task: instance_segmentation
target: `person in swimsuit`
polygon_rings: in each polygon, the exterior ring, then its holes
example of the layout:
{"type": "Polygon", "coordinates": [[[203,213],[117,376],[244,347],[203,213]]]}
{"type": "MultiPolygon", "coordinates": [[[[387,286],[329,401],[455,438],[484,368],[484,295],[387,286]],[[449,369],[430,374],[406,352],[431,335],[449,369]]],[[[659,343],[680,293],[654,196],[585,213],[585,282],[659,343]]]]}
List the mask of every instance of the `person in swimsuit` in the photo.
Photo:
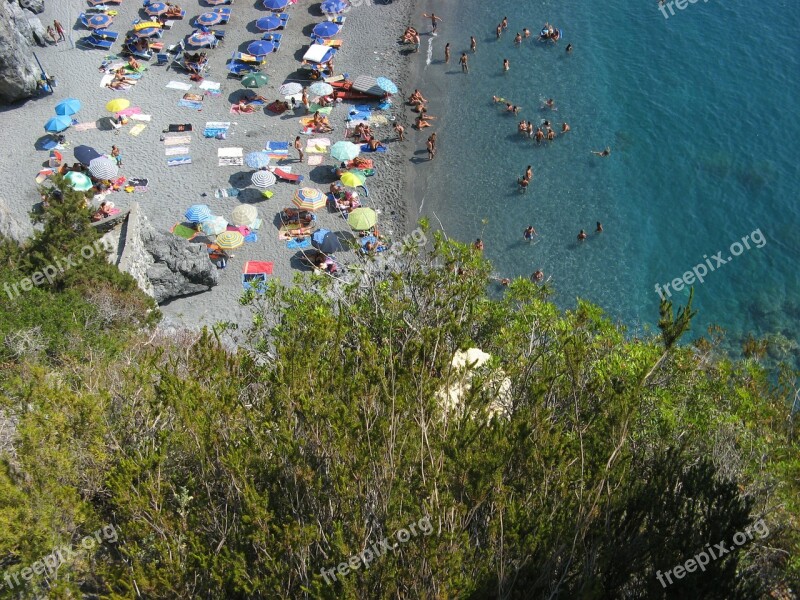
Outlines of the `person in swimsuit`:
{"type": "Polygon", "coordinates": [[[465,73],[469,73],[468,61],[467,54],[463,52],[460,58],[460,63],[462,68],[462,72],[465,73]]]}

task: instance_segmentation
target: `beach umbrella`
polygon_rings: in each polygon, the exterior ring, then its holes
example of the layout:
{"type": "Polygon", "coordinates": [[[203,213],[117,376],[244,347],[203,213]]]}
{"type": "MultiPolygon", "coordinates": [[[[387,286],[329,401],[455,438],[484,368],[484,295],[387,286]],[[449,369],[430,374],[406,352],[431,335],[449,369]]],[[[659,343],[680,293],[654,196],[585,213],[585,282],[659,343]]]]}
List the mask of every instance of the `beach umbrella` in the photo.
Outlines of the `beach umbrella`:
{"type": "Polygon", "coordinates": [[[76,114],[80,110],[81,106],[81,102],[77,99],[73,98],[67,98],[62,101],[56,105],[55,110],[56,115],[69,116],[76,114]]]}
{"type": "Polygon", "coordinates": [[[118,167],[115,159],[109,157],[101,156],[91,160],[88,166],[88,169],[92,176],[100,180],[110,180],[116,177],[118,173],[118,167]]]}
{"type": "Polygon", "coordinates": [[[204,26],[210,26],[215,25],[221,23],[224,19],[222,14],[214,12],[209,12],[199,15],[195,20],[196,24],[204,26]]]}
{"type": "Polygon", "coordinates": [[[360,170],[354,170],[344,173],[340,178],[340,180],[344,186],[353,188],[364,185],[366,177],[360,170]]]}
{"type": "Polygon", "coordinates": [[[325,206],[327,201],[327,197],[321,190],[314,188],[300,188],[295,193],[292,201],[300,210],[316,210],[325,206]]]}
{"type": "Polygon", "coordinates": [[[103,29],[107,27],[112,24],[113,20],[109,15],[105,14],[96,14],[89,18],[87,22],[87,26],[91,29],[103,29]]]}
{"type": "Polygon", "coordinates": [[[348,3],[342,0],[325,0],[321,5],[321,9],[323,13],[330,14],[338,14],[343,12],[349,7],[348,3]]]}
{"type": "Polygon", "coordinates": [[[330,84],[323,82],[316,82],[311,84],[308,89],[311,94],[317,96],[325,96],[333,92],[333,88],[330,84]]]}
{"type": "Polygon", "coordinates": [[[129,107],[131,102],[125,98],[118,98],[108,102],[106,105],[106,110],[112,113],[116,113],[129,107]]]}
{"type": "Polygon", "coordinates": [[[63,131],[70,127],[72,123],[72,119],[68,116],[62,115],[58,115],[51,118],[45,123],[44,128],[46,132],[55,133],[63,131]]]}
{"type": "Polygon", "coordinates": [[[338,141],[331,147],[330,152],[333,159],[340,161],[348,161],[353,159],[360,154],[360,145],[358,145],[348,141],[338,141]]]}
{"type": "Polygon", "coordinates": [[[216,43],[216,39],[213,34],[200,31],[194,31],[187,39],[187,44],[198,47],[212,46],[216,43]]]}
{"type": "Polygon", "coordinates": [[[279,17],[273,15],[264,17],[258,19],[255,24],[256,28],[262,31],[273,31],[279,29],[283,26],[283,23],[279,17]]]}
{"type": "Polygon", "coordinates": [[[380,89],[389,94],[394,94],[398,92],[396,84],[389,79],[385,77],[378,77],[376,80],[376,84],[380,89]]]}
{"type": "Polygon", "coordinates": [[[217,235],[225,231],[228,227],[228,223],[222,216],[213,216],[213,217],[202,222],[201,229],[206,235],[217,235]]]}
{"type": "Polygon", "coordinates": [[[185,215],[186,220],[191,223],[200,223],[213,217],[211,210],[207,205],[197,204],[189,207],[186,212],[185,215]]]}
{"type": "Polygon", "coordinates": [[[272,11],[279,11],[285,9],[289,2],[289,0],[263,0],[263,4],[266,9],[272,11]]]}
{"type": "Polygon", "coordinates": [[[269,82],[269,78],[265,73],[257,72],[246,75],[242,80],[242,85],[247,88],[256,88],[261,87],[265,85],[269,82]]]}
{"type": "Polygon", "coordinates": [[[340,27],[336,24],[332,22],[327,21],[317,24],[313,29],[313,34],[318,37],[326,39],[333,37],[339,33],[340,27]]]}
{"type": "Polygon", "coordinates": [[[148,38],[159,34],[160,28],[152,27],[140,29],[134,32],[134,35],[138,38],[148,38]]]}
{"type": "Polygon", "coordinates": [[[213,6],[229,4],[232,3],[232,0],[206,0],[206,3],[213,6]]]}
{"type": "Polygon", "coordinates": [[[377,215],[373,209],[366,207],[360,207],[352,211],[348,216],[348,223],[354,230],[361,231],[365,231],[373,227],[377,222],[377,215]]]}
{"type": "Polygon", "coordinates": [[[249,44],[247,48],[247,53],[254,55],[258,57],[266,55],[272,53],[275,47],[274,43],[270,41],[258,40],[260,41],[255,41],[249,44]]]}
{"type": "Polygon", "coordinates": [[[74,148],[73,153],[76,160],[82,164],[89,165],[91,161],[102,156],[98,151],[91,147],[84,145],[79,145],[74,148]]]}
{"type": "Polygon", "coordinates": [[[74,171],[69,171],[64,178],[65,180],[71,188],[77,191],[86,191],[92,188],[93,186],[91,179],[86,175],[82,173],[74,171]]]}
{"type": "Polygon", "coordinates": [[[233,209],[231,216],[231,222],[236,226],[250,226],[258,217],[258,212],[255,206],[247,204],[242,204],[233,209]]]}
{"type": "Polygon", "coordinates": [[[219,247],[226,250],[238,248],[244,244],[244,237],[239,231],[225,231],[217,235],[215,242],[219,247]]]}
{"type": "Polygon", "coordinates": [[[168,8],[166,4],[161,2],[152,3],[145,7],[145,13],[149,16],[153,17],[157,17],[167,12],[168,8]]]}
{"type": "Polygon", "coordinates": [[[275,175],[268,170],[262,169],[255,172],[251,178],[253,185],[260,189],[265,189],[275,184],[276,180],[275,175]]]}
{"type": "Polygon", "coordinates": [[[267,166],[271,160],[269,154],[264,151],[250,152],[246,155],[244,161],[247,166],[254,169],[260,169],[267,166]]]}
{"type": "Polygon", "coordinates": [[[320,229],[312,234],[311,242],[313,247],[326,254],[331,254],[342,251],[343,249],[342,243],[334,232],[324,229],[320,229]]]}
{"type": "Polygon", "coordinates": [[[282,85],[279,89],[279,94],[286,96],[291,96],[296,94],[301,93],[303,88],[301,84],[296,82],[290,82],[282,85]]]}

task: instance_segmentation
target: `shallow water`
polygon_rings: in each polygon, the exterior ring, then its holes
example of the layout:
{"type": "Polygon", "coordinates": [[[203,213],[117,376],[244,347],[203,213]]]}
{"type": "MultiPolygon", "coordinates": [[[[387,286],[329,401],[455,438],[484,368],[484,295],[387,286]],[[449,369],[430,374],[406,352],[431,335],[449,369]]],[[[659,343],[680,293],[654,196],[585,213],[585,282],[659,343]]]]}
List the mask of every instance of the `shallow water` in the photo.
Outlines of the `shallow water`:
{"type": "MultiPolygon", "coordinates": [[[[466,0],[445,14],[437,37],[424,36],[420,61],[430,46],[432,58],[419,79],[421,90],[432,97],[429,112],[439,117],[436,127],[417,135],[422,149],[428,131],[438,131],[439,153],[432,164],[418,163],[422,213],[439,217],[450,235],[469,242],[480,236],[499,276],[526,276],[540,267],[557,288],[556,302],[569,308],[579,296],[600,304],[615,318],[635,329],[657,323],[659,298],[654,285],[667,283],[693,268],[719,252],[726,262],[695,285],[696,334],[714,322],[726,329],[734,346],[747,333],[779,332],[796,342],[800,315],[800,280],[797,276],[800,175],[797,168],[799,125],[795,113],[800,90],[799,10],[787,1],[760,3],[696,2],[666,20],[654,0],[634,4],[617,0],[595,3],[568,1],[531,4],[508,0],[489,3],[466,0]],[[547,117],[559,133],[561,121],[569,122],[572,132],[540,146],[516,134],[519,119],[539,122],[547,117]],[[565,37],[556,46],[532,39],[546,20],[561,28],[565,37]],[[479,40],[477,54],[469,53],[470,75],[461,75],[457,57],[468,49],[470,32],[479,40]],[[520,195],[515,181],[530,163],[536,172],[531,190],[520,195]],[[496,94],[524,108],[517,118],[490,100],[496,94]],[[734,258],[730,245],[757,230],[754,240],[734,258]],[[533,245],[522,241],[522,230],[531,223],[540,234],[533,245]],[[535,34],[518,47],[513,44],[514,34],[525,26],[535,34]],[[493,30],[506,14],[510,29],[497,41],[493,30]],[[443,46],[449,40],[453,52],[450,65],[443,65],[443,46]],[[540,110],[542,100],[553,97],[558,111],[540,110]],[[589,152],[611,146],[612,156],[598,159],[589,152]],[[583,244],[575,240],[580,228],[590,235],[583,244]],[[595,221],[602,221],[605,232],[594,234],[595,221]],[[502,58],[509,58],[511,70],[503,74],[502,58]],[[564,52],[569,42],[576,48],[570,56],[564,52]]],[[[671,295],[676,304],[684,303],[689,293],[684,289],[671,295]]]]}

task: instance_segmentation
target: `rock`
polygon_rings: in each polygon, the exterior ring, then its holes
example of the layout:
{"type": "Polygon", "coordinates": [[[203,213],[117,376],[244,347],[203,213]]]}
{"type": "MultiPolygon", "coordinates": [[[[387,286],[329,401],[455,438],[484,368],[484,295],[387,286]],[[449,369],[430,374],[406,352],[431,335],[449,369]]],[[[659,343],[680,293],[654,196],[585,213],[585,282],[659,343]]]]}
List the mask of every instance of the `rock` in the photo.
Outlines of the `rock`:
{"type": "Polygon", "coordinates": [[[14,240],[20,242],[26,239],[32,232],[30,225],[22,224],[12,217],[4,199],[0,196],[0,235],[14,240]]]}
{"type": "Polygon", "coordinates": [[[29,28],[29,35],[28,40],[40,46],[46,46],[52,43],[52,39],[47,34],[46,28],[38,17],[34,16],[28,16],[27,21],[29,28]]]}
{"type": "Polygon", "coordinates": [[[44,0],[18,0],[19,4],[21,8],[26,9],[36,14],[44,13],[44,0]]]}
{"type": "Polygon", "coordinates": [[[35,95],[37,91],[37,85],[40,78],[40,70],[34,58],[29,39],[33,39],[32,29],[27,17],[30,13],[26,13],[14,2],[0,2],[0,103],[6,104],[35,95]]]}

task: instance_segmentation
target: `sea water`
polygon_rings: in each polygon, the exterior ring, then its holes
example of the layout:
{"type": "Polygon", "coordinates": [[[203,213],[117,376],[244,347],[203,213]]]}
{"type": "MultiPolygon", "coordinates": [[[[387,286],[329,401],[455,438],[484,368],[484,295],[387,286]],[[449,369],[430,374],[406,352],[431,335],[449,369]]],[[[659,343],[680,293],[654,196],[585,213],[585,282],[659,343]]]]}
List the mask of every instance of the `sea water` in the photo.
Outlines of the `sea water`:
{"type": "MultiPolygon", "coordinates": [[[[748,335],[779,334],[796,344],[800,319],[800,279],[797,274],[800,179],[798,164],[800,70],[800,9],[791,1],[699,1],[664,17],[656,0],[607,0],[596,4],[569,0],[483,2],[462,0],[443,9],[437,36],[423,35],[418,86],[432,97],[428,112],[437,117],[434,127],[415,134],[419,148],[413,158],[420,212],[440,221],[449,235],[469,243],[480,237],[499,277],[527,276],[540,268],[556,290],[555,301],[564,308],[574,307],[578,297],[598,303],[616,320],[637,331],[657,323],[659,299],[655,285],[672,282],[702,263],[708,272],[702,284],[694,279],[695,336],[714,323],[724,328],[733,349],[748,335]],[[521,118],[537,124],[548,118],[559,137],[539,145],[516,132],[521,118]],[[564,38],[555,45],[534,39],[546,21],[563,30],[564,38]],[[437,131],[439,152],[429,164],[423,143],[430,131],[437,131]],[[519,193],[516,179],[532,164],[535,178],[527,193],[519,193]],[[491,101],[495,94],[523,108],[517,117],[491,101]],[[525,226],[533,225],[539,234],[531,244],[522,239],[525,226]],[[507,15],[510,27],[496,40],[495,27],[507,15]],[[466,51],[471,72],[462,75],[458,59],[466,51]],[[526,26],[533,34],[518,46],[513,39],[526,26]],[[443,47],[450,41],[452,60],[444,65],[443,47]],[[607,159],[590,154],[607,146],[612,150],[607,159]],[[541,109],[545,99],[553,97],[557,110],[541,109]],[[477,37],[477,53],[469,52],[469,35],[477,37]],[[583,243],[576,241],[581,228],[589,235],[583,243]],[[563,121],[569,122],[571,132],[560,135],[563,121]],[[508,73],[501,68],[505,57],[511,62],[508,73]],[[597,220],[605,231],[594,233],[597,220]]],[[[686,303],[689,287],[680,285],[667,296],[676,306],[686,303]]]]}

